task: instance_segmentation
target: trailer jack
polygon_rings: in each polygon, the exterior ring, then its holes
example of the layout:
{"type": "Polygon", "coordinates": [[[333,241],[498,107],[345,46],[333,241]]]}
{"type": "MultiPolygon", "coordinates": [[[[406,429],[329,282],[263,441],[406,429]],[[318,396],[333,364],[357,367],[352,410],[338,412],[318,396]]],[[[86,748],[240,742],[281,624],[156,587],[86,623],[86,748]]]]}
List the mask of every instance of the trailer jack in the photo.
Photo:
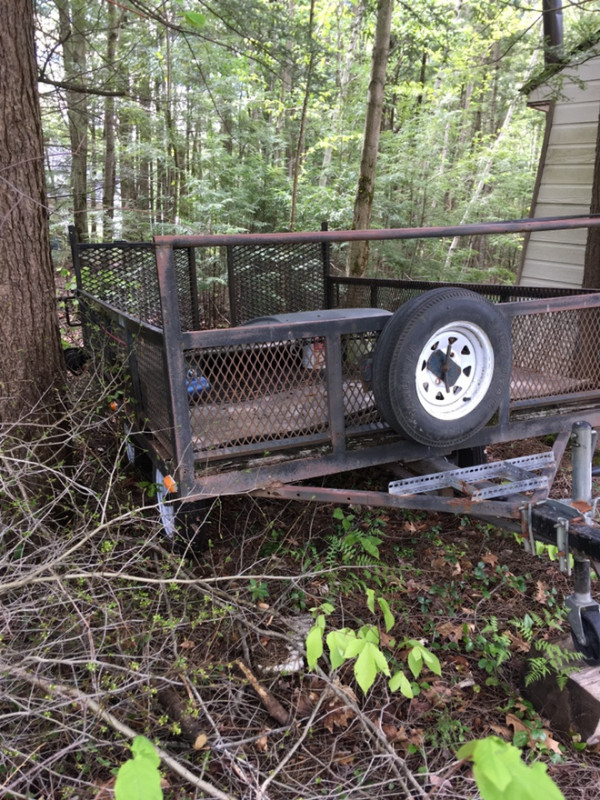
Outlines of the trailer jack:
{"type": "Polygon", "coordinates": [[[568,610],[568,619],[571,629],[574,644],[577,650],[582,653],[586,662],[591,665],[600,665],[600,606],[591,597],[590,559],[575,556],[574,561],[573,572],[574,592],[565,599],[568,610]]]}
{"type": "MultiPolygon", "coordinates": [[[[593,665],[600,665],[600,605],[591,597],[591,560],[575,550],[573,554],[573,593],[566,598],[568,617],[574,643],[577,650],[582,653],[587,663],[593,665]]],[[[581,510],[585,521],[592,523],[596,504],[592,498],[592,460],[596,439],[596,433],[588,423],[583,422],[574,424],[572,432],[572,505],[581,510]]],[[[557,528],[557,541],[560,535],[559,527],[564,526],[564,549],[566,553],[566,561],[570,569],[570,561],[568,556],[569,520],[561,520],[557,528]]]]}

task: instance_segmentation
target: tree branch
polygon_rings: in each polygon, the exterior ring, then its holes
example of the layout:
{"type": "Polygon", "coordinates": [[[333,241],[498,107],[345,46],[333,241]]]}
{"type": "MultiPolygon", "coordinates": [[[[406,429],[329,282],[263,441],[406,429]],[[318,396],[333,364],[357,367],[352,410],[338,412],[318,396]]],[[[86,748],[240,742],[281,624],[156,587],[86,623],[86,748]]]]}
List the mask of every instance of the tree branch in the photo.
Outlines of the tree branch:
{"type": "MultiPolygon", "coordinates": [[[[53,697],[62,697],[74,700],[93,712],[116,731],[129,739],[133,739],[138,733],[123,723],[112,714],[103,709],[99,703],[73,687],[48,681],[8,662],[0,661],[0,671],[5,674],[9,674],[32,685],[53,697]]],[[[194,786],[217,800],[236,800],[233,796],[224,792],[195,775],[160,748],[157,748],[157,752],[164,763],[174,772],[194,786]]]]}
{"type": "Polygon", "coordinates": [[[42,75],[38,75],[38,81],[58,88],[77,93],[105,97],[109,97],[128,98],[134,100],[146,100],[149,98],[142,98],[123,91],[115,91],[99,89],[80,84],[76,84],[68,82],[53,80],[42,75]]]}

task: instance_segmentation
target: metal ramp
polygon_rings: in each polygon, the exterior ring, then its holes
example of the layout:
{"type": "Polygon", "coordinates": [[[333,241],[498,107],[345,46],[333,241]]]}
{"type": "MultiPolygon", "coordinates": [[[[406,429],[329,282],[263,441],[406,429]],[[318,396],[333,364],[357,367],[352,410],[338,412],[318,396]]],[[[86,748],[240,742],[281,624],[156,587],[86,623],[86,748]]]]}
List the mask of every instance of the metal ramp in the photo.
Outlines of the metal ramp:
{"type": "Polygon", "coordinates": [[[549,490],[549,479],[547,474],[534,474],[542,470],[555,471],[555,454],[551,451],[545,453],[537,454],[464,468],[451,469],[438,473],[397,480],[389,483],[388,490],[391,495],[404,496],[439,490],[446,488],[452,488],[466,494],[474,502],[512,495],[529,491],[549,490]]]}

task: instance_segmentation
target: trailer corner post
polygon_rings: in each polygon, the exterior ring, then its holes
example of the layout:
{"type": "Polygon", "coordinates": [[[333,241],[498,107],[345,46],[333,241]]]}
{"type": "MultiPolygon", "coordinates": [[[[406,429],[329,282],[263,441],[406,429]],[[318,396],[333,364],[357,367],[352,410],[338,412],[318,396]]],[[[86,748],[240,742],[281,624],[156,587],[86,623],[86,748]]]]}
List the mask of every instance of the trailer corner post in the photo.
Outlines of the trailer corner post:
{"type": "Polygon", "coordinates": [[[156,259],[161,305],[165,358],[171,410],[173,459],[180,498],[191,493],[194,480],[194,459],[187,393],[182,385],[182,376],[186,375],[181,324],[179,311],[173,245],[160,243],[156,247],[156,259]]]}

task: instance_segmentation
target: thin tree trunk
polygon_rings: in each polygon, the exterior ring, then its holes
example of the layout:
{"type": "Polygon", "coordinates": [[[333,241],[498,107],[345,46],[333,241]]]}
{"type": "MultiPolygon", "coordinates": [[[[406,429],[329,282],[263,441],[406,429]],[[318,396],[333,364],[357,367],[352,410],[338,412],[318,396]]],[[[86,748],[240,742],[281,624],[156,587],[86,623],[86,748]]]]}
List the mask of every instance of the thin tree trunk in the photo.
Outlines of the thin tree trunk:
{"type": "MultiPolygon", "coordinates": [[[[473,208],[483,193],[494,162],[495,155],[507,132],[520,97],[516,92],[507,111],[497,136],[486,158],[482,162],[478,180],[472,195],[464,211],[459,224],[463,226],[468,220],[473,208]]],[[[450,269],[452,257],[459,244],[461,237],[455,236],[451,242],[444,266],[443,276],[445,277],[450,269]]],[[[537,55],[535,53],[530,62],[527,73],[523,82],[526,82],[531,74],[537,55]]]]}
{"type": "Polygon", "coordinates": [[[313,28],[315,0],[311,0],[309,16],[308,43],[310,54],[306,77],[306,83],[301,114],[299,131],[293,165],[293,179],[290,218],[289,227],[293,232],[295,225],[298,186],[299,176],[304,146],[306,118],[311,87],[312,73],[315,56],[315,51],[313,39],[313,28]]]}
{"type": "MultiPolygon", "coordinates": [[[[106,242],[114,239],[114,232],[113,228],[116,187],[115,118],[115,98],[108,95],[105,99],[104,118],[104,141],[105,145],[104,164],[103,196],[102,200],[103,210],[103,237],[106,242]]],[[[121,20],[117,20],[116,5],[108,3],[108,32],[106,61],[110,76],[114,74],[117,45],[119,37],[121,20]]]]}
{"type": "MultiPolygon", "coordinates": [[[[379,0],[378,5],[375,38],[373,49],[371,76],[368,95],[366,117],[358,185],[355,201],[352,228],[358,230],[368,229],[370,226],[375,185],[375,178],[383,105],[384,91],[389,50],[393,0],[379,0]]],[[[361,276],[365,274],[368,258],[368,242],[359,241],[351,243],[348,256],[347,271],[350,276],[361,276]]]]}
{"type": "MultiPolygon", "coordinates": [[[[71,178],[74,212],[74,222],[80,239],[84,241],[88,239],[87,194],[88,124],[88,103],[86,94],[66,89],[67,110],[71,148],[71,178]]],[[[63,45],[63,56],[65,79],[68,83],[78,84],[86,74],[87,66],[85,32],[85,0],[56,0],[59,13],[60,34],[63,45]]]]}

